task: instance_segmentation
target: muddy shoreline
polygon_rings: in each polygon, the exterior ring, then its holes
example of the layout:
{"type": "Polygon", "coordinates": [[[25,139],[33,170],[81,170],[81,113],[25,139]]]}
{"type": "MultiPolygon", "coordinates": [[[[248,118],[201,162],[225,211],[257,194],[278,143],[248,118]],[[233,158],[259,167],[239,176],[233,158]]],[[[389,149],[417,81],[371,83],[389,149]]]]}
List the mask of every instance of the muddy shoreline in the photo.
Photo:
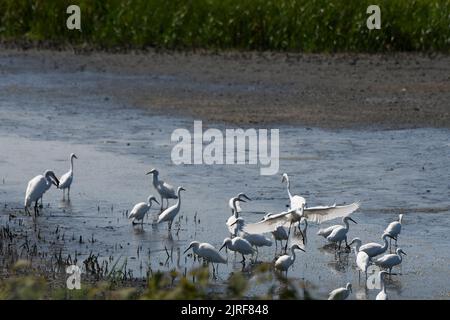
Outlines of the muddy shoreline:
{"type": "Polygon", "coordinates": [[[380,55],[348,54],[322,55],[317,54],[226,52],[218,54],[210,52],[159,52],[153,51],[124,53],[87,52],[10,49],[3,47],[0,53],[3,62],[0,66],[0,74],[31,72],[85,73],[94,72],[109,74],[141,76],[143,81],[132,79],[129,83],[118,87],[106,82],[96,89],[107,99],[111,98],[121,102],[124,107],[132,106],[144,109],[154,114],[165,115],[185,116],[206,121],[221,122],[243,126],[270,127],[282,124],[338,129],[342,128],[363,129],[401,129],[427,127],[450,128],[450,57],[440,55],[432,57],[421,54],[405,53],[380,55]]]}

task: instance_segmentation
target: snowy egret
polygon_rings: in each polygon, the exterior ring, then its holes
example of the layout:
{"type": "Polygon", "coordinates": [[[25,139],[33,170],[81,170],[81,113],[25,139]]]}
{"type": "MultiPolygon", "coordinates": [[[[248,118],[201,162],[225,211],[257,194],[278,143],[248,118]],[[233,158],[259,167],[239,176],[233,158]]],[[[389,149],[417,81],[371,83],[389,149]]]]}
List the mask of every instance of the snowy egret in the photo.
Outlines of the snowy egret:
{"type": "Polygon", "coordinates": [[[338,288],[330,292],[328,300],[345,300],[349,296],[352,291],[352,287],[351,283],[347,283],[345,287],[338,288]]]}
{"type": "Polygon", "coordinates": [[[73,181],[73,159],[78,159],[76,155],[73,152],[69,157],[70,165],[70,169],[67,173],[63,174],[59,180],[60,181],[58,189],[63,190],[63,199],[65,195],[65,189],[67,189],[67,191],[69,202],[70,200],[70,191],[71,185],[73,181]]]}
{"type": "Polygon", "coordinates": [[[248,241],[251,245],[255,247],[258,252],[258,247],[268,246],[272,246],[272,241],[268,238],[261,234],[253,234],[246,232],[242,230],[245,224],[244,220],[241,218],[237,218],[234,224],[238,227],[236,228],[237,234],[235,234],[248,241]]]}
{"type": "Polygon", "coordinates": [[[385,269],[389,269],[389,273],[390,275],[393,267],[402,263],[402,254],[406,256],[406,254],[401,248],[397,248],[396,253],[394,254],[388,254],[381,257],[374,262],[376,265],[380,267],[385,269]]]}
{"type": "Polygon", "coordinates": [[[386,233],[385,232],[382,236],[384,243],[383,245],[376,243],[370,243],[360,246],[359,251],[364,251],[371,258],[384,253],[388,248],[388,243],[387,238],[393,238],[392,236],[386,233]]]}
{"type": "Polygon", "coordinates": [[[242,202],[247,202],[241,200],[246,200],[251,201],[251,199],[244,193],[240,193],[235,197],[231,198],[229,201],[229,206],[232,211],[232,213],[240,213],[241,211],[241,209],[238,201],[237,203],[233,200],[237,198],[237,199],[242,202]]]}
{"type": "Polygon", "coordinates": [[[219,251],[223,249],[225,247],[230,250],[241,254],[243,259],[242,261],[244,264],[245,260],[245,255],[253,254],[255,250],[253,248],[251,244],[246,240],[238,236],[232,239],[230,238],[225,238],[222,246],[219,250],[219,251]]]}
{"type": "Polygon", "coordinates": [[[296,257],[295,250],[300,250],[304,252],[306,251],[300,247],[296,244],[295,244],[291,246],[291,255],[286,254],[281,256],[276,260],[274,265],[277,270],[283,271],[287,272],[291,265],[292,266],[295,261],[296,257]]]}
{"type": "Polygon", "coordinates": [[[239,211],[237,208],[238,202],[245,202],[247,201],[243,200],[238,197],[233,197],[235,198],[231,198],[230,201],[232,204],[233,205],[232,214],[228,219],[226,223],[228,229],[232,236],[233,235],[236,233],[236,228],[237,226],[235,225],[236,221],[239,217],[240,208],[239,211]]]}
{"type": "Polygon", "coordinates": [[[356,257],[356,264],[358,268],[358,273],[360,278],[360,273],[361,271],[365,273],[366,278],[367,280],[367,271],[368,267],[370,264],[370,257],[363,251],[359,251],[362,241],[358,238],[353,238],[349,245],[350,246],[355,243],[356,245],[354,248],[355,253],[356,257]]]}
{"type": "Polygon", "coordinates": [[[345,241],[347,247],[348,247],[347,238],[347,234],[349,230],[349,222],[347,221],[351,221],[357,224],[356,221],[351,218],[351,217],[348,216],[343,218],[343,222],[346,226],[339,226],[336,228],[334,228],[330,235],[327,238],[328,242],[339,243],[339,248],[340,250],[341,246],[342,241],[345,241]]]}
{"type": "Polygon", "coordinates": [[[384,280],[387,273],[386,271],[380,271],[379,274],[379,278],[381,289],[381,291],[377,294],[376,299],[377,300],[388,300],[388,298],[387,294],[384,280]]]}
{"type": "Polygon", "coordinates": [[[153,174],[153,180],[152,182],[154,187],[157,191],[159,194],[161,198],[161,212],[163,209],[163,202],[165,198],[167,203],[167,208],[169,204],[169,199],[177,199],[178,197],[173,186],[161,180],[159,180],[159,171],[154,168],[148,172],[147,175],[152,174],[153,174]]]}
{"type": "Polygon", "coordinates": [[[59,181],[54,172],[50,170],[46,170],[43,175],[39,175],[35,177],[28,182],[27,190],[26,191],[24,204],[26,213],[29,213],[28,207],[29,208],[34,201],[35,203],[34,209],[35,217],[38,213],[38,201],[43,195],[51,186],[53,183],[57,188],[59,185],[59,181]]]}
{"type": "Polygon", "coordinates": [[[189,246],[184,252],[185,253],[190,249],[192,248],[195,255],[202,258],[209,263],[212,263],[213,269],[213,275],[215,272],[214,263],[223,263],[223,264],[227,263],[227,259],[221,256],[219,252],[215,247],[208,243],[201,243],[197,241],[192,241],[189,246]]]}
{"type": "Polygon", "coordinates": [[[398,236],[401,232],[402,224],[403,214],[399,214],[399,220],[397,221],[391,222],[385,230],[384,233],[386,233],[390,235],[395,238],[395,244],[397,247],[397,242],[398,236]]]}
{"type": "Polygon", "coordinates": [[[177,198],[178,200],[176,204],[168,208],[161,213],[158,218],[157,222],[159,225],[159,223],[168,221],[169,225],[169,232],[171,229],[171,227],[174,219],[178,213],[180,209],[181,203],[181,196],[180,194],[183,189],[183,191],[187,190],[180,186],[177,190],[177,198]]]}
{"type": "Polygon", "coordinates": [[[159,204],[159,203],[153,195],[149,195],[147,203],[143,202],[136,204],[131,211],[128,217],[129,219],[133,219],[132,224],[138,224],[134,221],[141,221],[141,224],[143,224],[143,220],[145,216],[149,211],[152,205],[152,201],[153,201],[159,204]]]}

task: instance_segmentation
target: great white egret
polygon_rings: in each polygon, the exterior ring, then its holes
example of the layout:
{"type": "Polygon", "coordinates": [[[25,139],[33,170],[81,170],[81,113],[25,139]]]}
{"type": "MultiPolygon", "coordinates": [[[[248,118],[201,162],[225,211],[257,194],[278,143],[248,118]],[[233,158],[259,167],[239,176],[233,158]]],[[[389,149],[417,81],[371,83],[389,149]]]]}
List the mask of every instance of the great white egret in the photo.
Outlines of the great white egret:
{"type": "Polygon", "coordinates": [[[347,234],[349,230],[349,222],[347,221],[351,221],[357,224],[356,221],[351,218],[351,217],[348,216],[343,218],[343,222],[345,226],[341,226],[341,225],[333,229],[331,233],[327,238],[328,241],[334,243],[339,243],[339,248],[340,250],[341,246],[342,241],[345,241],[347,247],[348,247],[347,238],[347,234]]]}
{"type": "Polygon", "coordinates": [[[161,212],[163,209],[163,204],[165,198],[167,203],[167,208],[169,204],[169,199],[177,199],[178,197],[173,186],[161,180],[159,180],[159,171],[154,168],[147,172],[147,175],[152,174],[153,176],[153,180],[152,182],[154,187],[157,191],[159,194],[161,198],[161,212]]]}
{"type": "Polygon", "coordinates": [[[73,159],[78,159],[76,155],[73,152],[69,157],[70,165],[70,169],[67,173],[63,174],[59,180],[60,181],[59,185],[59,189],[63,190],[63,199],[65,194],[65,189],[67,189],[68,198],[70,201],[70,191],[71,185],[73,181],[73,159]]]}
{"type": "Polygon", "coordinates": [[[134,221],[141,221],[141,224],[143,224],[143,220],[145,216],[149,211],[151,207],[153,201],[159,204],[159,203],[153,195],[150,195],[147,202],[142,202],[135,205],[131,211],[128,217],[129,219],[133,219],[132,224],[138,224],[134,221]]]}
{"type": "Polygon", "coordinates": [[[380,271],[379,274],[378,273],[381,288],[380,292],[377,294],[376,299],[377,300],[388,300],[388,296],[386,291],[385,282],[385,277],[387,273],[386,271],[380,271]]]}
{"type": "Polygon", "coordinates": [[[358,238],[353,238],[349,245],[350,247],[352,244],[356,244],[354,248],[355,253],[356,257],[356,264],[358,268],[358,273],[360,278],[360,272],[363,271],[367,280],[367,270],[370,264],[370,257],[364,251],[360,251],[361,243],[362,243],[360,239],[358,238]]]}
{"type": "Polygon", "coordinates": [[[382,234],[382,239],[384,243],[383,245],[376,243],[370,243],[360,246],[359,251],[364,251],[371,258],[384,253],[388,248],[388,243],[387,238],[393,238],[392,236],[386,233],[382,234]]]}
{"type": "Polygon", "coordinates": [[[374,262],[376,265],[380,267],[385,269],[389,269],[389,274],[391,274],[392,268],[402,263],[402,254],[405,255],[407,254],[400,248],[397,248],[396,253],[394,254],[388,254],[381,257],[374,262]]]}
{"type": "Polygon", "coordinates": [[[57,188],[59,185],[59,181],[54,172],[50,170],[46,170],[43,175],[39,175],[30,180],[27,187],[26,191],[24,204],[25,210],[29,215],[29,208],[33,202],[35,202],[34,211],[35,217],[38,213],[38,201],[43,195],[46,191],[50,189],[51,185],[54,184],[57,188]]]}
{"type": "Polygon", "coordinates": [[[351,283],[347,283],[345,287],[338,288],[330,292],[328,300],[346,300],[352,291],[352,287],[351,283]]]}
{"type": "Polygon", "coordinates": [[[290,200],[290,209],[300,209],[302,205],[306,202],[304,198],[300,196],[296,195],[292,195],[291,191],[290,190],[290,181],[288,176],[287,173],[283,173],[282,178],[282,182],[286,182],[287,190],[288,195],[290,200]]]}
{"type": "Polygon", "coordinates": [[[251,199],[244,193],[239,193],[237,196],[230,199],[228,204],[229,204],[230,209],[231,209],[233,214],[237,214],[241,212],[241,208],[240,207],[239,202],[235,202],[234,199],[238,198],[237,199],[242,202],[247,202],[242,200],[246,200],[251,201],[251,199]]]}
{"type": "Polygon", "coordinates": [[[241,199],[238,197],[233,197],[235,198],[231,198],[230,201],[233,207],[232,212],[232,214],[228,219],[226,223],[228,229],[231,235],[234,235],[236,232],[237,225],[235,225],[236,221],[239,217],[240,208],[238,211],[237,206],[239,202],[245,202],[247,201],[241,199]]]}
{"type": "Polygon", "coordinates": [[[180,194],[183,189],[183,191],[187,190],[180,186],[177,190],[177,203],[166,209],[159,215],[157,222],[158,224],[162,222],[168,222],[168,226],[169,230],[170,231],[174,219],[178,213],[180,209],[181,203],[181,198],[180,194]]]}
{"type": "Polygon", "coordinates": [[[292,266],[295,261],[296,257],[295,250],[300,250],[304,252],[306,251],[300,247],[296,244],[295,244],[291,246],[291,255],[286,254],[281,256],[276,260],[274,265],[277,270],[283,271],[287,272],[291,265],[292,266]]]}
{"type": "Polygon", "coordinates": [[[230,238],[225,238],[223,242],[223,244],[219,250],[219,251],[223,249],[225,247],[230,250],[241,254],[243,259],[242,262],[245,262],[245,255],[253,254],[254,250],[251,244],[246,240],[238,236],[237,236],[232,239],[230,238]]]}
{"type": "Polygon", "coordinates": [[[223,264],[227,263],[227,259],[221,256],[219,252],[215,247],[208,243],[201,243],[197,241],[192,241],[189,246],[184,252],[185,253],[190,249],[192,248],[193,252],[199,257],[200,257],[206,261],[212,263],[213,267],[213,272],[215,272],[214,263],[223,263],[223,264]]]}
{"type": "Polygon", "coordinates": [[[403,214],[399,214],[399,220],[397,221],[391,222],[385,230],[384,233],[386,233],[390,235],[395,238],[395,244],[397,247],[397,242],[398,236],[401,232],[402,224],[403,214]]]}

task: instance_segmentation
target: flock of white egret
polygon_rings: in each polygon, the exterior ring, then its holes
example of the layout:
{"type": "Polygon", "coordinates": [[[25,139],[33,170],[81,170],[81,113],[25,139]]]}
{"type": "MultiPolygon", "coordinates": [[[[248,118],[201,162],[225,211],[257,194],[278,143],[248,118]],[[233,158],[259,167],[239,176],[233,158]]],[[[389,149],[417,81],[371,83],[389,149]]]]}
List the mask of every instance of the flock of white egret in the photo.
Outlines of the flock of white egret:
{"type": "MultiPolygon", "coordinates": [[[[240,216],[241,211],[240,202],[252,201],[246,194],[240,193],[228,201],[231,214],[225,224],[230,234],[223,242],[222,247],[218,250],[212,245],[206,242],[192,241],[184,253],[192,249],[195,255],[207,262],[212,264],[214,272],[214,264],[227,263],[228,259],[219,252],[224,248],[242,255],[242,263],[246,260],[245,256],[256,254],[255,261],[257,260],[258,248],[266,246],[272,247],[272,239],[263,234],[271,233],[277,247],[277,241],[285,241],[284,254],[275,259],[273,266],[275,270],[287,273],[290,267],[296,262],[296,249],[305,252],[306,236],[308,222],[319,223],[342,217],[343,225],[335,225],[318,230],[317,235],[324,237],[328,242],[336,244],[336,250],[340,251],[343,241],[348,249],[355,244],[354,250],[358,272],[364,272],[367,280],[367,273],[369,265],[373,264],[392,273],[392,268],[402,263],[402,255],[407,255],[400,247],[393,253],[385,254],[390,246],[386,238],[394,239],[397,248],[397,240],[401,230],[403,214],[399,214],[399,220],[389,224],[382,235],[383,244],[375,243],[368,243],[363,245],[359,238],[354,238],[348,244],[347,237],[350,226],[348,221],[357,222],[349,216],[360,207],[360,202],[355,202],[348,205],[340,205],[307,207],[305,198],[291,193],[289,177],[285,172],[282,176],[282,182],[286,184],[290,204],[288,210],[278,213],[267,213],[261,221],[248,223],[240,216]],[[288,255],[288,246],[291,230],[296,224],[303,239],[303,248],[298,244],[292,244],[288,255]],[[380,258],[374,259],[383,254],[380,258]]],[[[158,170],[153,169],[146,174],[152,174],[154,188],[160,196],[161,203],[151,194],[146,201],[135,205],[128,215],[133,224],[143,224],[144,216],[148,214],[153,202],[161,205],[161,209],[158,215],[157,223],[168,222],[168,228],[171,229],[173,221],[180,211],[181,205],[181,191],[186,190],[181,186],[176,189],[165,181],[160,180],[158,170]],[[175,199],[176,203],[169,207],[169,199],[175,199]],[[164,198],[167,202],[164,209],[164,198]]],[[[78,158],[72,153],[69,158],[70,164],[70,170],[58,179],[53,171],[47,169],[43,175],[38,175],[29,181],[25,196],[25,211],[30,214],[29,209],[34,204],[34,212],[36,217],[39,213],[38,202],[53,184],[65,194],[65,189],[70,198],[70,189],[73,182],[73,160],[78,158]]],[[[329,295],[329,300],[345,299],[349,296],[352,290],[351,282],[344,287],[333,290],[329,295]]],[[[383,270],[378,273],[381,290],[376,297],[377,300],[384,300],[388,298],[385,285],[384,278],[388,273],[383,270]]]]}

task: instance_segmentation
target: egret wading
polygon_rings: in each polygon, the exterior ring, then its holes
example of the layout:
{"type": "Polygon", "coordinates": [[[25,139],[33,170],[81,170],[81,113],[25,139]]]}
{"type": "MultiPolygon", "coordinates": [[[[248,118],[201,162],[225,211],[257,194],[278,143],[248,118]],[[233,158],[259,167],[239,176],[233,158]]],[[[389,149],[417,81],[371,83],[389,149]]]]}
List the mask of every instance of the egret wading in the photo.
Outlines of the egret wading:
{"type": "Polygon", "coordinates": [[[269,247],[273,245],[271,239],[265,237],[264,235],[260,234],[251,234],[242,230],[245,224],[244,220],[241,218],[237,218],[235,223],[233,223],[237,226],[236,231],[236,235],[246,240],[255,248],[258,255],[258,247],[262,247],[267,246],[269,247]]]}
{"type": "Polygon", "coordinates": [[[349,222],[347,221],[351,221],[357,224],[357,222],[350,217],[348,216],[343,218],[343,222],[345,226],[341,226],[341,225],[333,229],[333,230],[330,234],[326,239],[330,242],[335,243],[340,245],[338,247],[340,251],[342,241],[345,241],[347,249],[349,246],[347,242],[347,234],[349,230],[349,222]]]}
{"type": "Polygon", "coordinates": [[[67,189],[68,200],[70,201],[70,191],[71,185],[73,181],[73,161],[74,159],[78,159],[76,155],[73,152],[69,157],[70,165],[70,169],[67,173],[63,174],[59,180],[60,181],[59,186],[58,188],[63,191],[63,200],[65,196],[65,190],[67,189]]]}
{"type": "Polygon", "coordinates": [[[178,197],[173,186],[161,180],[159,180],[159,171],[154,168],[147,173],[147,175],[152,174],[153,176],[152,184],[159,194],[161,198],[161,211],[163,210],[164,206],[164,199],[166,199],[167,204],[166,209],[169,205],[169,200],[167,199],[177,199],[178,197]]]}
{"type": "Polygon", "coordinates": [[[35,202],[34,211],[35,217],[39,213],[38,206],[38,201],[43,195],[46,191],[50,189],[51,185],[54,184],[58,189],[59,181],[54,172],[50,170],[46,170],[43,175],[39,175],[30,180],[27,187],[26,191],[24,204],[25,210],[30,215],[29,208],[33,202],[35,202]]]}
{"type": "Polygon", "coordinates": [[[133,219],[131,224],[137,224],[136,220],[137,221],[142,221],[139,223],[143,225],[143,220],[145,216],[149,211],[152,205],[152,201],[156,202],[158,205],[159,203],[153,195],[149,195],[147,203],[143,202],[136,204],[131,211],[128,217],[129,219],[133,219]]]}
{"type": "Polygon", "coordinates": [[[170,232],[171,228],[174,219],[179,212],[180,211],[181,201],[181,194],[180,196],[181,191],[187,190],[180,186],[177,190],[177,203],[166,209],[159,215],[157,222],[158,224],[164,222],[168,222],[168,228],[170,232]]]}
{"type": "MultiPolygon", "coordinates": [[[[397,246],[397,242],[398,236],[401,232],[402,224],[403,214],[399,214],[399,220],[397,221],[391,222],[385,230],[384,233],[386,233],[395,238],[395,246],[397,246]]],[[[391,240],[393,239],[390,239],[390,243],[391,245],[391,240]]]]}
{"type": "Polygon", "coordinates": [[[360,249],[362,243],[360,239],[358,238],[353,238],[349,245],[350,247],[352,244],[356,244],[354,248],[355,253],[356,257],[356,264],[358,268],[359,281],[360,279],[360,275],[361,271],[365,273],[366,281],[367,279],[367,270],[370,264],[370,257],[363,251],[358,250],[360,249]]]}
{"type": "Polygon", "coordinates": [[[227,263],[227,259],[221,256],[219,252],[215,247],[208,243],[201,243],[197,241],[192,241],[189,246],[184,252],[184,255],[191,247],[194,253],[194,254],[201,258],[205,261],[209,263],[212,263],[213,269],[213,273],[215,272],[214,263],[218,264],[219,263],[223,263],[223,264],[227,263]]]}
{"type": "MultiPolygon", "coordinates": [[[[283,240],[288,240],[288,234],[285,227],[281,226],[278,226],[275,230],[271,232],[273,237],[275,241],[276,248],[277,250],[277,242],[280,241],[280,246],[283,247],[283,240]]],[[[264,216],[263,220],[264,220],[274,214],[272,213],[268,213],[264,216]]]]}
{"type": "Polygon", "coordinates": [[[233,197],[235,198],[231,198],[229,202],[233,205],[232,214],[228,219],[226,223],[228,230],[233,237],[236,233],[236,229],[237,227],[236,222],[239,217],[240,208],[239,206],[239,210],[237,207],[239,202],[246,202],[246,201],[241,199],[238,197],[233,197]]]}
{"type": "Polygon", "coordinates": [[[377,294],[376,299],[377,300],[388,300],[388,296],[386,291],[385,282],[385,277],[387,274],[387,272],[385,271],[380,271],[379,274],[378,273],[381,288],[380,292],[377,294]]]}
{"type": "Polygon", "coordinates": [[[359,251],[363,251],[364,252],[371,258],[384,253],[388,248],[388,243],[387,238],[393,238],[392,236],[386,233],[385,232],[382,236],[383,241],[383,245],[376,243],[370,243],[360,246],[359,251]]]}
{"type": "Polygon", "coordinates": [[[304,252],[306,251],[300,247],[296,244],[293,244],[290,249],[291,251],[291,255],[286,254],[279,257],[275,262],[274,266],[277,270],[281,271],[285,271],[287,275],[287,273],[288,269],[294,264],[296,257],[295,250],[300,250],[304,252]]]}
{"type": "Polygon", "coordinates": [[[352,287],[351,283],[347,283],[345,287],[338,288],[330,292],[328,300],[346,300],[352,291],[352,287]]]}
{"type": "Polygon", "coordinates": [[[406,254],[401,248],[397,248],[396,253],[394,254],[388,254],[381,257],[374,262],[376,265],[384,269],[389,269],[389,275],[391,275],[393,267],[401,264],[402,262],[402,254],[406,256],[406,254]]]}
{"type": "Polygon", "coordinates": [[[224,247],[230,250],[241,254],[242,256],[242,263],[245,263],[245,255],[252,255],[255,251],[250,243],[246,240],[238,236],[237,236],[232,239],[230,238],[225,238],[221,247],[219,251],[223,249],[224,247]]]}

